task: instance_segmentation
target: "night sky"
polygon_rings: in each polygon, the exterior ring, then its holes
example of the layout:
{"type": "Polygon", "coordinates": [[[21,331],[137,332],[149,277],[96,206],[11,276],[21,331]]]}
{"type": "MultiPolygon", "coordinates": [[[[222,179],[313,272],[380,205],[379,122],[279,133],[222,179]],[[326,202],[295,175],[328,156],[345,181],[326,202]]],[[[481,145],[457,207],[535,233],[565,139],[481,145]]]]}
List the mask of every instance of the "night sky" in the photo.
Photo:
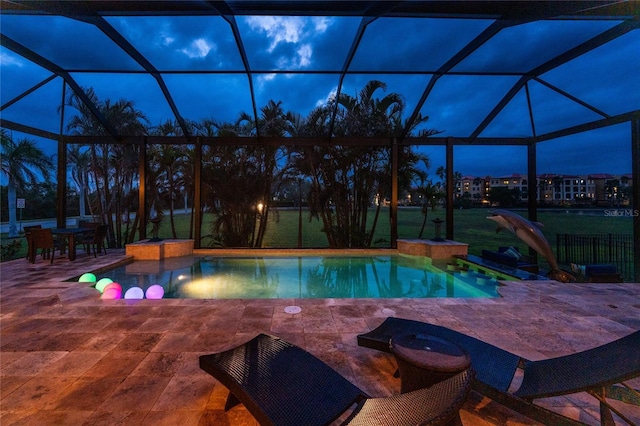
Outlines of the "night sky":
{"type": "MultiPolygon", "coordinates": [[[[161,74],[179,110],[185,119],[232,121],[243,111],[252,113],[248,79],[229,24],[220,17],[106,17],[107,22],[137,49],[161,74]]],[[[520,77],[516,74],[531,70],[565,51],[617,25],[620,21],[571,21],[557,20],[531,23],[505,29],[438,80],[420,112],[430,117],[424,128],[441,130],[441,136],[467,137],[471,134],[520,77]]],[[[283,101],[283,108],[304,115],[336,93],[341,71],[361,18],[352,17],[317,17],[239,16],[235,18],[250,65],[258,110],[271,99],[283,101]]],[[[131,99],[153,126],[173,117],[156,81],[104,34],[91,25],[64,17],[1,15],[1,32],[51,61],[72,70],[70,75],[83,87],[93,87],[101,100],[131,99]]],[[[342,91],[353,96],[370,80],[377,79],[389,85],[386,93],[399,92],[406,102],[405,119],[411,114],[432,75],[426,73],[437,69],[493,22],[488,19],[414,19],[380,18],[370,23],[348,69],[358,73],[345,76],[342,91]]],[[[558,92],[563,92],[611,116],[640,108],[640,30],[635,30],[540,76],[528,85],[537,135],[603,118],[600,114],[558,92]]],[[[538,173],[588,174],[593,173],[631,173],[629,122],[538,144],[538,173]]],[[[455,170],[469,176],[499,176],[526,172],[526,147],[455,147],[455,170]]],[[[3,118],[58,133],[60,125],[59,107],[63,80],[56,78],[1,112],[3,118]]],[[[5,103],[49,77],[51,73],[3,47],[0,51],[1,103],[5,103]]],[[[533,135],[524,87],[479,136],[521,137],[533,135]]],[[[445,164],[444,147],[427,146],[419,148],[432,158],[431,176],[435,178],[435,168],[445,164]]],[[[26,135],[40,142],[48,153],[55,153],[55,143],[26,135]]],[[[66,109],[66,122],[76,111],[66,109]]],[[[13,131],[14,139],[26,136],[13,131]]]]}

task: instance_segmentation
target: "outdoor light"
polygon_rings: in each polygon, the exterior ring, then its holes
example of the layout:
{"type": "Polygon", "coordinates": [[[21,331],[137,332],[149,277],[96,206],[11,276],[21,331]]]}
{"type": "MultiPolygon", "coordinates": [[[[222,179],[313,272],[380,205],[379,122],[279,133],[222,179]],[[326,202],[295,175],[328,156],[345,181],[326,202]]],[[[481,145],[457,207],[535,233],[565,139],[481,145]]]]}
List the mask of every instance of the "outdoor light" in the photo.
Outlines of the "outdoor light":
{"type": "Polygon", "coordinates": [[[120,284],[116,282],[112,282],[110,283],[109,283],[104,287],[103,292],[107,291],[114,288],[119,289],[121,290],[122,288],[120,284]]]}
{"type": "Polygon", "coordinates": [[[144,297],[144,291],[139,287],[131,287],[126,291],[124,295],[124,299],[143,299],[144,297]]]}
{"type": "Polygon", "coordinates": [[[120,299],[122,295],[122,288],[120,284],[115,282],[113,282],[106,285],[101,296],[101,299],[110,300],[120,299]]]}
{"type": "Polygon", "coordinates": [[[95,283],[97,280],[96,276],[94,274],[90,273],[85,273],[79,278],[78,282],[95,283]]]}
{"type": "Polygon", "coordinates": [[[146,298],[149,299],[162,299],[164,295],[164,289],[161,285],[156,284],[151,286],[146,290],[146,298]]]}
{"type": "Polygon", "coordinates": [[[113,282],[113,280],[109,278],[103,278],[99,280],[98,281],[95,286],[96,290],[97,290],[102,293],[107,285],[113,282]]]}
{"type": "Polygon", "coordinates": [[[445,241],[441,236],[441,226],[444,221],[439,218],[435,219],[431,221],[435,224],[435,238],[432,239],[432,241],[436,241],[438,242],[445,241]]]}

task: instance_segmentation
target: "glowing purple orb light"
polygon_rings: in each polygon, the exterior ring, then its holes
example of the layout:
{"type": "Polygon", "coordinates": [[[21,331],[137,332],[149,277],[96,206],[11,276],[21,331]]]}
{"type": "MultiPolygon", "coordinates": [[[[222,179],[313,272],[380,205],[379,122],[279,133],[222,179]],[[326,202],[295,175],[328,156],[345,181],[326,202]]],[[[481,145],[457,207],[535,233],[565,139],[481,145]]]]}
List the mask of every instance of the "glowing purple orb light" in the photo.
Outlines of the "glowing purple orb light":
{"type": "Polygon", "coordinates": [[[164,288],[161,286],[157,284],[151,286],[146,290],[146,294],[145,294],[147,299],[162,299],[164,295],[164,288]]]}

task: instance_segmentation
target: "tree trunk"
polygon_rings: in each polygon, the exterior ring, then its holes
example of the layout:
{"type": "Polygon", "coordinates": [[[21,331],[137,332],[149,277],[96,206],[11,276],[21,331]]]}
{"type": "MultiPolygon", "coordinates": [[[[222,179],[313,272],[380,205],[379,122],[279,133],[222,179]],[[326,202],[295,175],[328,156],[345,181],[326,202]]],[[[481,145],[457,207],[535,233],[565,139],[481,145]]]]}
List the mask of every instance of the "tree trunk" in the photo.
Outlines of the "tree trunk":
{"type": "Polygon", "coordinates": [[[79,187],[79,214],[81,219],[85,218],[86,212],[86,197],[88,178],[88,172],[84,170],[80,171],[81,181],[79,187]]]}
{"type": "Polygon", "coordinates": [[[168,181],[169,179],[169,206],[170,224],[171,228],[172,236],[175,240],[177,238],[177,234],[175,225],[174,208],[174,188],[173,169],[169,167],[168,181]]]}
{"type": "Polygon", "coordinates": [[[16,216],[17,214],[17,192],[14,180],[10,176],[8,182],[8,203],[9,225],[9,232],[8,237],[11,238],[18,237],[17,220],[16,216]]]}
{"type": "Polygon", "coordinates": [[[425,228],[428,214],[428,209],[425,208],[424,214],[424,218],[422,224],[418,238],[421,239],[422,239],[423,232],[425,228]]]}

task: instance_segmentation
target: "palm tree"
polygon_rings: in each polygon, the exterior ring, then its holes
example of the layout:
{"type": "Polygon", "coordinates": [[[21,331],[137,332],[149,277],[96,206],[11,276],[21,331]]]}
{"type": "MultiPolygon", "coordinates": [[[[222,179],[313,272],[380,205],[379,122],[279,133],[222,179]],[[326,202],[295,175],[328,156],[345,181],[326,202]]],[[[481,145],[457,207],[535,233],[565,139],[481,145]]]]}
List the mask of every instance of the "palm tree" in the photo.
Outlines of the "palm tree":
{"type": "MultiPolygon", "coordinates": [[[[301,147],[294,153],[294,163],[298,171],[311,177],[311,191],[308,197],[311,216],[322,220],[330,247],[370,247],[382,205],[381,200],[389,196],[391,191],[391,151],[389,147],[345,146],[325,145],[327,146],[301,147]],[[370,224],[369,208],[376,200],[376,210],[370,224]]],[[[381,98],[375,97],[379,90],[386,90],[386,83],[372,79],[355,97],[343,93],[331,100],[327,106],[314,110],[307,118],[308,129],[326,133],[328,112],[335,111],[334,135],[341,137],[388,137],[391,143],[391,138],[400,136],[408,126],[410,132],[429,118],[420,115],[410,127],[402,118],[405,103],[398,93],[390,93],[381,98]]],[[[397,163],[404,165],[399,172],[400,185],[407,186],[412,182],[416,166],[423,157],[413,153],[410,147],[404,146],[397,153],[403,159],[397,163]]],[[[422,136],[428,136],[435,131],[426,131],[422,136]]]]}
{"type": "Polygon", "coordinates": [[[83,152],[81,145],[71,145],[67,154],[68,166],[70,170],[72,179],[78,189],[79,199],[79,213],[80,217],[86,216],[86,198],[89,180],[90,161],[89,150],[84,150],[83,152]]]}
{"type": "MultiPolygon", "coordinates": [[[[212,146],[203,151],[203,198],[208,200],[207,207],[216,215],[212,227],[212,235],[215,244],[226,246],[260,247],[266,232],[275,182],[281,181],[281,165],[285,153],[283,149],[269,144],[258,146],[212,146]]],[[[212,120],[206,120],[196,127],[196,133],[209,136],[252,136],[258,132],[264,138],[285,136],[290,133],[292,127],[288,119],[294,115],[284,112],[281,101],[276,102],[271,100],[261,110],[257,124],[249,114],[242,112],[234,123],[225,123],[212,120]]]]}
{"type": "MultiPolygon", "coordinates": [[[[270,145],[266,145],[255,150],[256,156],[259,160],[261,178],[257,183],[260,188],[262,208],[259,215],[260,220],[254,243],[256,247],[262,246],[263,239],[266,232],[271,205],[272,195],[274,183],[281,175],[281,171],[279,166],[280,160],[285,154],[281,148],[270,145]]],[[[292,133],[293,126],[289,119],[292,118],[292,113],[285,113],[282,107],[282,101],[275,102],[270,99],[267,104],[260,109],[261,113],[258,122],[258,128],[259,134],[268,137],[283,137],[292,133]]]]}
{"type": "Polygon", "coordinates": [[[50,178],[50,173],[53,167],[53,160],[37,147],[34,141],[27,139],[22,139],[16,143],[12,139],[5,129],[0,129],[0,137],[2,150],[1,165],[2,174],[7,177],[8,191],[9,233],[10,238],[18,236],[16,212],[17,202],[17,189],[24,189],[27,184],[35,185],[39,181],[40,175],[47,183],[50,178]]]}
{"type": "MultiPolygon", "coordinates": [[[[164,204],[168,205],[169,209],[169,216],[171,228],[172,238],[177,238],[177,234],[175,224],[175,200],[181,195],[180,188],[185,188],[184,181],[184,168],[186,164],[187,153],[185,147],[180,145],[171,145],[164,144],[153,146],[149,153],[150,163],[156,171],[156,178],[157,182],[149,187],[156,189],[160,193],[154,194],[154,200],[157,206],[164,204]],[[160,204],[162,199],[164,199],[164,203],[160,204]]],[[[181,136],[183,133],[181,128],[177,121],[166,120],[150,132],[162,136],[181,136]]]]}
{"type": "MultiPolygon", "coordinates": [[[[123,216],[128,216],[128,212],[132,209],[130,205],[123,205],[124,202],[131,204],[133,199],[132,195],[138,179],[138,146],[130,144],[92,144],[90,148],[91,166],[95,192],[99,202],[98,207],[102,220],[109,224],[109,242],[119,247],[122,245],[121,236],[121,231],[123,216]],[[114,230],[113,217],[116,221],[114,230]]],[[[134,103],[125,99],[112,102],[108,99],[104,101],[100,101],[92,88],[85,90],[87,96],[97,107],[100,112],[119,134],[125,136],[143,135],[147,133],[146,126],[148,121],[143,113],[135,108],[134,103]]],[[[73,134],[84,135],[108,135],[108,133],[80,98],[74,93],[70,93],[66,101],[69,106],[75,108],[78,112],[69,122],[67,127],[73,134]]]]}
{"type": "Polygon", "coordinates": [[[157,202],[156,206],[168,205],[169,209],[169,217],[171,226],[172,238],[177,238],[177,234],[175,226],[175,200],[180,194],[179,190],[182,180],[182,167],[185,160],[185,153],[182,146],[162,144],[153,146],[149,153],[150,163],[157,173],[155,174],[156,184],[149,187],[157,189],[157,193],[155,198],[157,202]],[[164,199],[164,203],[160,203],[160,199],[164,199]]]}

